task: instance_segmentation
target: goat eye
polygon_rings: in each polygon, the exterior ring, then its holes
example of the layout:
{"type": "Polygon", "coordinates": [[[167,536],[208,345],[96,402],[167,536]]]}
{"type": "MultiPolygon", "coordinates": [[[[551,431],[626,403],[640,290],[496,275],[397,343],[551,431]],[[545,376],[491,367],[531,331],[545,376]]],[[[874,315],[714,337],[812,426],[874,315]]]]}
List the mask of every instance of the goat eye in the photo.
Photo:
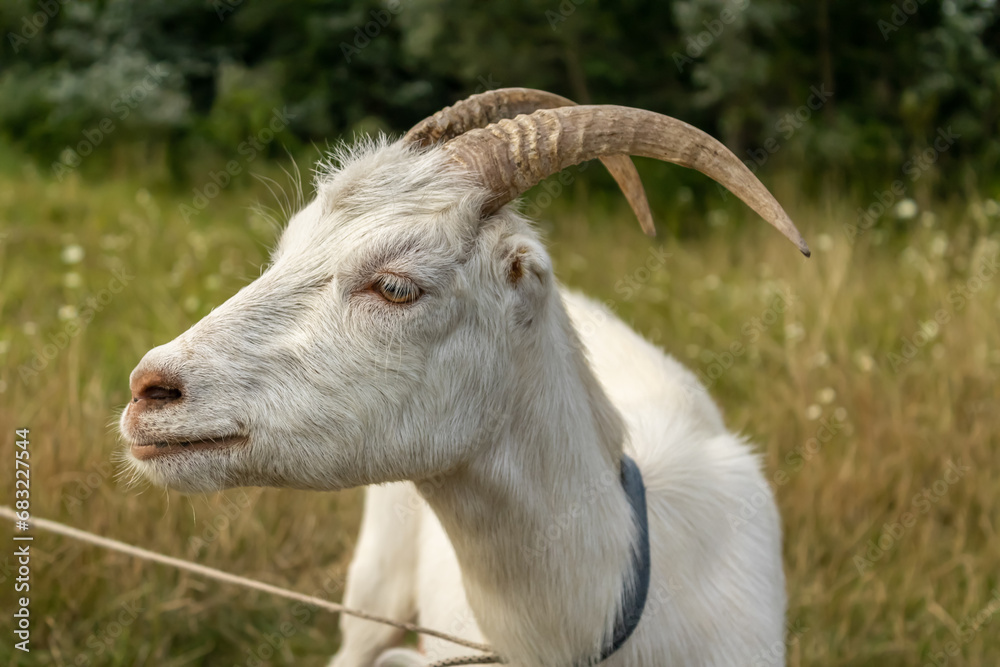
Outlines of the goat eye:
{"type": "Polygon", "coordinates": [[[405,304],[414,302],[420,297],[422,293],[418,287],[410,281],[404,278],[394,275],[385,275],[377,278],[371,287],[385,299],[390,302],[396,304],[405,304]]]}

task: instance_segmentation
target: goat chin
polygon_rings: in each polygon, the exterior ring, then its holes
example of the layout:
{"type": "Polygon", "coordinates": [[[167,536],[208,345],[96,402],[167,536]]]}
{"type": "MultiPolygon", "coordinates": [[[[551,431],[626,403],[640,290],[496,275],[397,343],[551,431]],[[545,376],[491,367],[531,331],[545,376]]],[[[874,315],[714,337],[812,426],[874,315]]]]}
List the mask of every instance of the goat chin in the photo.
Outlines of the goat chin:
{"type": "Polygon", "coordinates": [[[375,662],[373,667],[424,667],[429,664],[426,658],[416,651],[408,649],[395,648],[386,651],[381,654],[375,662]]]}

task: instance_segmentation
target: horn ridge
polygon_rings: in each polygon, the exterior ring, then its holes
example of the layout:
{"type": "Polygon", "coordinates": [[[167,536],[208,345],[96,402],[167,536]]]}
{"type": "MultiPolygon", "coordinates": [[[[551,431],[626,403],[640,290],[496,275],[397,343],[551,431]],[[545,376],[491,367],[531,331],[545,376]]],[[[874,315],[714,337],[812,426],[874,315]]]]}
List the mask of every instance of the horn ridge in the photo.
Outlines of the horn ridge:
{"type": "MultiPolygon", "coordinates": [[[[524,114],[530,114],[538,110],[576,106],[572,100],[550,92],[526,88],[504,88],[473,95],[441,110],[413,126],[403,137],[403,142],[423,147],[449,141],[469,131],[524,114]]],[[[646,234],[655,237],[655,228],[650,207],[638,173],[630,158],[626,155],[610,155],[599,158],[619,186],[646,234]]]]}
{"type": "Polygon", "coordinates": [[[427,146],[454,138],[472,129],[481,128],[505,118],[512,118],[518,115],[531,113],[540,109],[576,105],[573,101],[559,95],[545,91],[525,88],[503,88],[473,95],[441,110],[413,126],[406,134],[403,141],[421,146],[427,146]]]}
{"type": "Polygon", "coordinates": [[[637,155],[666,161],[697,170],[726,187],[795,244],[804,255],[809,256],[808,246],[782,207],[742,161],[720,142],[704,132],[680,120],[650,111],[610,105],[544,109],[510,119],[503,119],[482,129],[471,130],[447,142],[443,147],[456,160],[476,172],[492,194],[484,214],[491,214],[548,176],[583,161],[600,157],[637,155]]]}

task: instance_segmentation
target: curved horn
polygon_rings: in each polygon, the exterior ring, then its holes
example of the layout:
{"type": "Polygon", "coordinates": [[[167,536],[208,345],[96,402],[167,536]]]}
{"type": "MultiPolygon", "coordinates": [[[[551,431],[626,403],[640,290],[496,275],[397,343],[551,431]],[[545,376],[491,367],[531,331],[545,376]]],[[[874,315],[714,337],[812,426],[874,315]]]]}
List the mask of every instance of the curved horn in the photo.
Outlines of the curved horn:
{"type": "MultiPolygon", "coordinates": [[[[505,88],[474,95],[441,110],[412,127],[402,140],[420,146],[427,146],[452,139],[474,129],[482,128],[496,122],[543,109],[576,106],[575,102],[559,95],[539,90],[524,88],[505,88]]],[[[624,194],[645,233],[655,236],[652,214],[639,175],[628,155],[610,155],[599,157],[624,194]]]]}
{"type": "Polygon", "coordinates": [[[576,106],[575,102],[559,95],[540,90],[521,88],[504,88],[473,95],[441,110],[413,126],[402,140],[421,146],[428,146],[452,139],[470,130],[485,127],[500,120],[534,112],[541,109],[576,106]]]}
{"type": "Polygon", "coordinates": [[[548,176],[585,160],[611,155],[637,155],[667,161],[700,171],[730,190],[796,245],[808,257],[811,251],[786,213],[766,188],[734,154],[710,135],[679,120],[650,111],[609,105],[605,106],[579,106],[540,110],[534,113],[500,121],[482,129],[470,130],[442,146],[458,162],[479,175],[493,195],[483,213],[491,214],[548,176]]]}

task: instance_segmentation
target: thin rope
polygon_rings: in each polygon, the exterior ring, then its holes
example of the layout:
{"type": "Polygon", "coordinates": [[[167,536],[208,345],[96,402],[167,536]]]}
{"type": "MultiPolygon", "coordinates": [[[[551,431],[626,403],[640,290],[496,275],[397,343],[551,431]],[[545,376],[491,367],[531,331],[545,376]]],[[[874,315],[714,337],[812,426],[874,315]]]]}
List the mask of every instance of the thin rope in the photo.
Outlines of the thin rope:
{"type": "Polygon", "coordinates": [[[470,656],[445,659],[432,663],[427,667],[450,667],[462,665],[487,664],[506,664],[498,654],[489,654],[481,656],[470,656]]]}
{"type": "MultiPolygon", "coordinates": [[[[92,544],[100,547],[187,571],[220,581],[241,586],[304,603],[336,613],[345,614],[366,620],[391,626],[407,631],[426,635],[490,654],[484,657],[499,660],[489,646],[466,640],[456,636],[413,624],[393,620],[348,607],[316,597],[310,596],[184,560],[164,555],[122,542],[77,529],[54,521],[32,517],[28,522],[30,526],[92,544]]],[[[0,506],[0,515],[13,521],[20,521],[14,511],[9,506],[0,506]]],[[[448,663],[453,664],[490,664],[478,662],[474,663],[448,663]]]]}

